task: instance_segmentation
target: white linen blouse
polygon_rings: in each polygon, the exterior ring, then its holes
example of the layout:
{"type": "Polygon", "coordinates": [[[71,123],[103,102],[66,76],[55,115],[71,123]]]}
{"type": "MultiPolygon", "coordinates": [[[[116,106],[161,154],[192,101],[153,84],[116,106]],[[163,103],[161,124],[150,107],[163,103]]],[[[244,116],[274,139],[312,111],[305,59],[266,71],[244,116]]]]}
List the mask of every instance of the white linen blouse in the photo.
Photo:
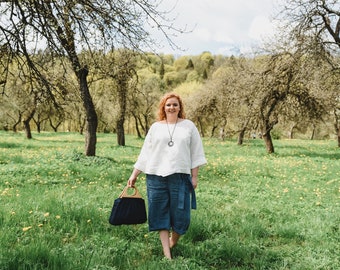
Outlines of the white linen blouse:
{"type": "Polygon", "coordinates": [[[175,124],[169,124],[158,122],[153,123],[148,132],[138,158],[134,166],[137,169],[147,174],[151,174],[164,177],[176,173],[180,173],[191,174],[191,169],[201,166],[207,163],[204,152],[201,138],[197,129],[193,122],[187,119],[185,119],[175,124]],[[172,135],[173,147],[168,146],[170,139],[170,133],[172,135]]]}

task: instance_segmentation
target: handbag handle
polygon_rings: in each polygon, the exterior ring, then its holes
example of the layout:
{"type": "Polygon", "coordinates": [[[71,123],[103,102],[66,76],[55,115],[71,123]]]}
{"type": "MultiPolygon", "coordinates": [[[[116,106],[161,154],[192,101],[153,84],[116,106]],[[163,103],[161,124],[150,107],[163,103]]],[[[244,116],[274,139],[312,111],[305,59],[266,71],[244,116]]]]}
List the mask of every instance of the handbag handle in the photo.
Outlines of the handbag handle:
{"type": "Polygon", "coordinates": [[[142,197],[138,190],[135,186],[132,187],[126,186],[123,190],[119,197],[120,198],[142,198],[142,197]],[[127,192],[129,188],[133,188],[134,189],[134,193],[131,195],[130,196],[127,192]]]}

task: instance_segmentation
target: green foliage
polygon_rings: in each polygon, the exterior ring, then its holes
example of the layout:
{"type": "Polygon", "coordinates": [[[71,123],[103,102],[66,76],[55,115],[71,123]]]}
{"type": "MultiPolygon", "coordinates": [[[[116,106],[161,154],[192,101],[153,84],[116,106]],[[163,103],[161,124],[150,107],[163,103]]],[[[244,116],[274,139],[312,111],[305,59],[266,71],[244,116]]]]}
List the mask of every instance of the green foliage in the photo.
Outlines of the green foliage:
{"type": "MultiPolygon", "coordinates": [[[[235,141],[204,140],[208,164],[200,170],[199,183],[197,190],[198,209],[192,212],[192,222],[188,232],[173,250],[173,262],[163,258],[157,233],[148,233],[147,224],[131,226],[111,226],[107,221],[114,199],[119,195],[129,176],[143,141],[127,135],[127,147],[115,147],[116,136],[111,134],[98,134],[98,149],[96,157],[85,157],[82,153],[84,136],[73,133],[48,133],[34,134],[34,140],[25,140],[21,133],[0,132],[0,246],[0,269],[56,269],[156,269],[275,269],[279,270],[320,269],[336,270],[340,267],[338,248],[340,237],[339,171],[338,164],[340,153],[332,141],[277,140],[276,155],[266,155],[262,140],[250,140],[238,147],[235,141]]],[[[142,174],[136,185],[146,199],[145,178],[142,174]]]]}

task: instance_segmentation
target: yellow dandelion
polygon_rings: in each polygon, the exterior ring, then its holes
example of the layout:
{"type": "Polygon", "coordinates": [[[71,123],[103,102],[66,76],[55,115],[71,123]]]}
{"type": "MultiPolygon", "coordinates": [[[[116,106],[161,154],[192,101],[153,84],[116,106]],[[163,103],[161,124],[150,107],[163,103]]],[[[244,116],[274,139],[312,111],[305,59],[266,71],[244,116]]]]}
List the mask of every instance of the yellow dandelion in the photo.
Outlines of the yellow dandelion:
{"type": "Polygon", "coordinates": [[[43,227],[43,224],[38,224],[38,227],[43,227]]]}
{"type": "Polygon", "coordinates": [[[62,217],[60,215],[55,215],[57,216],[54,218],[59,219],[62,217]]]}
{"type": "Polygon", "coordinates": [[[25,227],[21,230],[24,232],[25,232],[31,229],[33,227],[31,226],[27,226],[29,227],[25,227]]]}
{"type": "Polygon", "coordinates": [[[51,213],[47,212],[44,214],[44,217],[48,217],[50,214],[51,213]]]}
{"type": "Polygon", "coordinates": [[[91,223],[91,219],[89,219],[88,218],[87,223],[91,223]]]}

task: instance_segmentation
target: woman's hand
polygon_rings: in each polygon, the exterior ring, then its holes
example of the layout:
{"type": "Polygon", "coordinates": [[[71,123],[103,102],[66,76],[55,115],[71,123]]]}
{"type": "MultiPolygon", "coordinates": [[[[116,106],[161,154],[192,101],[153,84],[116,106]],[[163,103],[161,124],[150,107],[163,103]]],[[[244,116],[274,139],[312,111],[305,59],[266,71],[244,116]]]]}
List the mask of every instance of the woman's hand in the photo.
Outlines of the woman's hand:
{"type": "Polygon", "coordinates": [[[192,180],[191,178],[192,182],[192,186],[193,184],[194,189],[196,189],[198,184],[198,177],[196,176],[192,176],[192,180]]]}
{"type": "Polygon", "coordinates": [[[129,187],[134,187],[135,183],[137,179],[137,177],[135,177],[131,176],[128,180],[127,185],[129,187]]]}
{"type": "Polygon", "coordinates": [[[141,171],[137,169],[134,169],[132,173],[127,182],[127,186],[130,187],[134,187],[135,183],[137,180],[138,175],[142,172],[141,171]]]}
{"type": "Polygon", "coordinates": [[[197,188],[198,182],[198,177],[199,167],[195,167],[197,168],[193,168],[191,171],[192,184],[195,190],[197,188]]]}

